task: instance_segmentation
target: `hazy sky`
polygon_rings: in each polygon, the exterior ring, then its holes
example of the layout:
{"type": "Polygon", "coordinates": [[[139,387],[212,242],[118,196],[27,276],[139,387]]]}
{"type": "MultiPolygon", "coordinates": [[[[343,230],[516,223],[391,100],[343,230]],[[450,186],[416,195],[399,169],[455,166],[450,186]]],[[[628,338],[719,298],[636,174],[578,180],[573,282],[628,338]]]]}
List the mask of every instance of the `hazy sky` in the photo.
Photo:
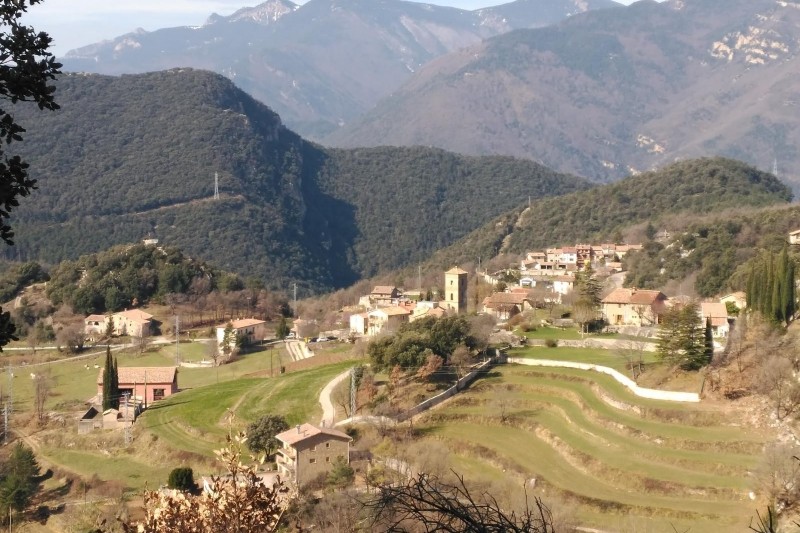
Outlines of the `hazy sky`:
{"type": "MultiPolygon", "coordinates": [[[[48,32],[54,39],[54,50],[57,55],[80,46],[115,37],[140,27],[150,31],[171,26],[201,25],[213,11],[222,15],[227,15],[244,6],[258,5],[262,0],[46,0],[41,4],[31,7],[24,21],[38,30],[48,32]]],[[[506,3],[502,0],[428,0],[428,3],[453,6],[465,9],[472,9],[506,3]]],[[[617,0],[627,4],[634,0],[617,0]]]]}

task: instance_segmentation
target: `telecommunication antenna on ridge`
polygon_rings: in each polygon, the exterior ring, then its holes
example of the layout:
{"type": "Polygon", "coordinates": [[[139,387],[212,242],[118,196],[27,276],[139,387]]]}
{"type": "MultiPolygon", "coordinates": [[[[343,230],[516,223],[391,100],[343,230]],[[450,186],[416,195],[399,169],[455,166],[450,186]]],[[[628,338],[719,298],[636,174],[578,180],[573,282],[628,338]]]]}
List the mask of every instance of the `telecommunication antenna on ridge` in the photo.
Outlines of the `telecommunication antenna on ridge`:
{"type": "Polygon", "coordinates": [[[772,173],[774,176],[778,177],[778,169],[777,158],[774,158],[773,164],[772,173]]]}
{"type": "Polygon", "coordinates": [[[215,172],[214,181],[214,200],[218,200],[220,199],[218,183],[218,174],[219,173],[215,172]]]}

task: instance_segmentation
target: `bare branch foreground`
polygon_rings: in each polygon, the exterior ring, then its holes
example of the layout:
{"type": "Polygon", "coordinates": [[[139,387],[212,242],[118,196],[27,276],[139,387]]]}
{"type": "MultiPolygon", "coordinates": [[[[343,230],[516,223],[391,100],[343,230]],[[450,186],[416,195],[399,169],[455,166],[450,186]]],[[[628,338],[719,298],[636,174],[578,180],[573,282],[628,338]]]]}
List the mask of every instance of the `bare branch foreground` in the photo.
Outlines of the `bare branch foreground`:
{"type": "Polygon", "coordinates": [[[399,532],[490,533],[496,532],[513,533],[555,533],[551,512],[539,498],[535,498],[532,507],[526,497],[526,509],[518,515],[513,511],[504,511],[494,497],[485,492],[475,497],[466,486],[462,477],[457,475],[458,482],[454,484],[442,482],[434,476],[420,474],[403,484],[381,486],[375,498],[365,502],[365,506],[371,513],[371,531],[399,532]]]}

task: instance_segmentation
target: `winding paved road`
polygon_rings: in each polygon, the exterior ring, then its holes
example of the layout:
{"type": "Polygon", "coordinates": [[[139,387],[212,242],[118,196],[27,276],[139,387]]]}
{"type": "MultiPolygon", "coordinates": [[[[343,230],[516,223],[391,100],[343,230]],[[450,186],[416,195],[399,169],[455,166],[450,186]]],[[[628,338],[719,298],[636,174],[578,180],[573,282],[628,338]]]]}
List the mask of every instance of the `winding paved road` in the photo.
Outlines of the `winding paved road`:
{"type": "Polygon", "coordinates": [[[321,392],[319,398],[319,402],[323,410],[323,415],[321,421],[321,426],[329,428],[334,426],[335,420],[335,407],[332,402],[331,397],[332,393],[336,386],[340,384],[350,376],[351,370],[347,370],[337,376],[326,385],[321,392]]]}

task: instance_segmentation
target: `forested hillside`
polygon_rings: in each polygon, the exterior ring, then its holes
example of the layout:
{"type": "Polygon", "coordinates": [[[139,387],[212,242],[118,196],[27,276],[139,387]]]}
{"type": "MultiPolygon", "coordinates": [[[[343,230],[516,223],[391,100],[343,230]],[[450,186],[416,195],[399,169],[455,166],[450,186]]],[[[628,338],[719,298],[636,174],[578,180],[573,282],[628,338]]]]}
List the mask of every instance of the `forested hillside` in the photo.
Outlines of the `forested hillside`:
{"type": "Polygon", "coordinates": [[[788,233],[800,228],[800,206],[747,209],[744,213],[729,210],[723,214],[704,216],[694,215],[683,219],[675,218],[665,228],[670,237],[647,243],[643,251],[626,257],[625,263],[628,270],[627,285],[645,288],[661,288],[671,281],[681,281],[695,274],[694,290],[702,297],[713,296],[724,292],[747,289],[747,263],[763,250],[777,253],[786,247],[788,233]]]}
{"type": "Polygon", "coordinates": [[[535,163],[507,158],[472,158],[427,148],[358,150],[327,150],[307,142],[283,126],[277,115],[221,77],[207,72],[184,69],[131,76],[65,75],[58,82],[59,111],[44,115],[21,106],[19,112],[28,128],[23,146],[40,188],[15,211],[16,248],[4,250],[9,258],[53,263],[150,236],[225,269],[264,280],[272,288],[296,282],[303,288],[316,291],[349,285],[360,277],[419,261],[506,210],[543,195],[561,194],[590,187],[585,180],[555,173],[535,163]],[[219,175],[220,199],[214,200],[214,173],[219,175]]]}
{"type": "Polygon", "coordinates": [[[676,163],[658,171],[633,176],[612,184],[555,198],[537,200],[530,207],[506,213],[434,257],[434,264],[443,265],[472,260],[477,257],[490,258],[502,253],[520,253],[549,246],[568,245],[581,241],[591,242],[617,239],[629,226],[648,223],[655,229],[660,229],[664,222],[699,215],[745,208],[786,204],[792,197],[790,189],[774,176],[737,161],[721,158],[705,158],[676,163]]]}

